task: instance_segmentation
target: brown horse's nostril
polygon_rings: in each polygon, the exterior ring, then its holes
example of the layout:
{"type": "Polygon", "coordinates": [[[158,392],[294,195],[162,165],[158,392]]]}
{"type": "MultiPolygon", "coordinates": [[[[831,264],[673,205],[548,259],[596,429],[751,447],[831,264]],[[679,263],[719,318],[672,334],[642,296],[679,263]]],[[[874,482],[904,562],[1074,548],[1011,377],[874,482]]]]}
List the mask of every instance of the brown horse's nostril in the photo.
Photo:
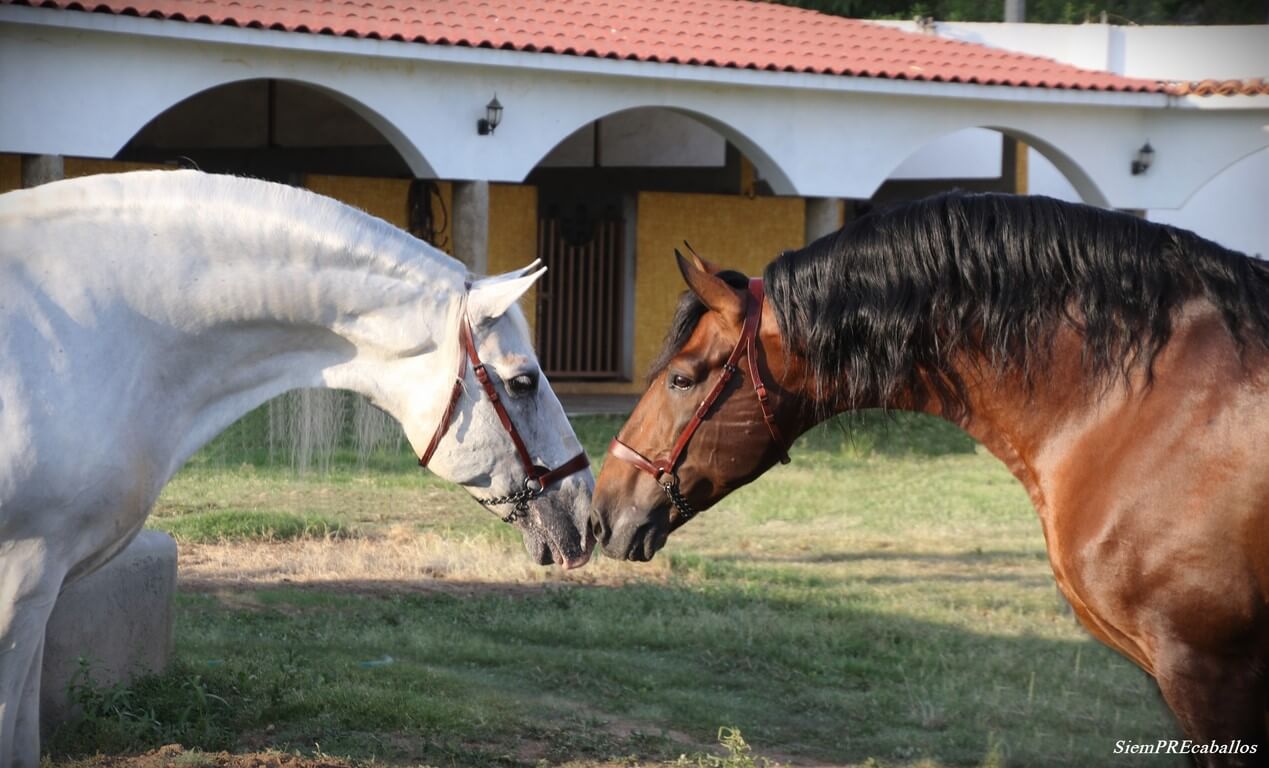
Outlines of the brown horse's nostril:
{"type": "Polygon", "coordinates": [[[611,531],[605,523],[602,516],[597,512],[592,512],[589,521],[591,532],[595,539],[599,542],[601,546],[607,544],[611,536],[611,531]]]}

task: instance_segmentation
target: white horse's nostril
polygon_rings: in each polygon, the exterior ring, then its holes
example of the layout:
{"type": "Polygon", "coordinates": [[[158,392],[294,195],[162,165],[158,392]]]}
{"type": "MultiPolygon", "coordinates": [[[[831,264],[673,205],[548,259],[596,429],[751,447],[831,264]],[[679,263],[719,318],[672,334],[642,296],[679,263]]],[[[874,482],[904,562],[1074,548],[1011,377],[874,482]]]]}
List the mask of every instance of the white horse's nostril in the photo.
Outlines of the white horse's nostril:
{"type": "Polygon", "coordinates": [[[571,570],[582,567],[588,563],[592,553],[592,549],[589,545],[583,552],[581,556],[574,560],[566,560],[563,564],[566,570],[571,570]]]}

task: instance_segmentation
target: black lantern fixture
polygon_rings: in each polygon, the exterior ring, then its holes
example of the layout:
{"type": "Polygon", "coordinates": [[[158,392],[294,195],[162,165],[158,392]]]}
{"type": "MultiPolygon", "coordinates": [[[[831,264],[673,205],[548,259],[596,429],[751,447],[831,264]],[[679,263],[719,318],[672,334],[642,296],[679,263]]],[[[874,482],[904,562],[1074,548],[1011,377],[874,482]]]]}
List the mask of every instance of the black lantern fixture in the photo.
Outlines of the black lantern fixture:
{"type": "Polygon", "coordinates": [[[493,98],[486,106],[486,117],[482,118],[477,121],[477,129],[479,135],[488,135],[493,134],[496,128],[501,122],[503,107],[498,100],[496,94],[493,98]]]}
{"type": "Polygon", "coordinates": [[[1153,159],[1154,151],[1148,141],[1137,151],[1135,158],[1131,164],[1131,171],[1132,175],[1140,175],[1146,172],[1151,166],[1153,159]]]}

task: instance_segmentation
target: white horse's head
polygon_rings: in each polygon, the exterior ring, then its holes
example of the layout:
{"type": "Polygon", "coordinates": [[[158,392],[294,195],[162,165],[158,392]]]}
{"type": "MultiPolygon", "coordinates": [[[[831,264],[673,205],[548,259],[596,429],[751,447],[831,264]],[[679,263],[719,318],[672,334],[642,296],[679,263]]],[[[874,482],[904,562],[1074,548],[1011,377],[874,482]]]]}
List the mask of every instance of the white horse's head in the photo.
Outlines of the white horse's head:
{"type": "Polygon", "coordinates": [[[517,301],[546,270],[535,262],[525,269],[475,282],[468,291],[465,307],[458,310],[456,341],[442,357],[447,383],[441,401],[425,403],[417,417],[403,420],[407,437],[430,469],[442,477],[463,486],[489,510],[520,528],[529,554],[541,564],[557,563],[572,568],[586,563],[594,544],[587,525],[594,479],[564,410],[542,373],[530,339],[529,329],[517,301]],[[463,346],[461,328],[468,322],[478,363],[463,346]],[[462,386],[456,390],[452,384],[464,356],[462,386]],[[498,411],[500,405],[514,428],[508,429],[498,411]],[[488,373],[488,383],[480,381],[478,364],[488,373]],[[529,475],[549,471],[541,483],[529,475]],[[525,449],[523,455],[516,444],[516,435],[525,449]]]}

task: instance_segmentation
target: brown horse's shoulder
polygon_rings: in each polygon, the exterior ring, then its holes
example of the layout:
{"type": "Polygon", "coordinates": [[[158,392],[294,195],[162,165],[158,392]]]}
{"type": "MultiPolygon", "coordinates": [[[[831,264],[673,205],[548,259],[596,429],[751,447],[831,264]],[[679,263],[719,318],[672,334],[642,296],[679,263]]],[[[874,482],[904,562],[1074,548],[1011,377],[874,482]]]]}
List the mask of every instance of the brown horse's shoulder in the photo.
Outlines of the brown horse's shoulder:
{"type": "Polygon", "coordinates": [[[1041,513],[1054,572],[1089,630],[1148,669],[1159,637],[1183,635],[1191,646],[1227,647],[1239,641],[1264,645],[1269,634],[1269,355],[1251,346],[1240,350],[1213,309],[1196,304],[1182,311],[1171,341],[1157,359],[1149,381],[1142,370],[1133,380],[1104,389],[1078,418],[1067,418],[1049,439],[1037,467],[1046,508],[1041,513]]]}

